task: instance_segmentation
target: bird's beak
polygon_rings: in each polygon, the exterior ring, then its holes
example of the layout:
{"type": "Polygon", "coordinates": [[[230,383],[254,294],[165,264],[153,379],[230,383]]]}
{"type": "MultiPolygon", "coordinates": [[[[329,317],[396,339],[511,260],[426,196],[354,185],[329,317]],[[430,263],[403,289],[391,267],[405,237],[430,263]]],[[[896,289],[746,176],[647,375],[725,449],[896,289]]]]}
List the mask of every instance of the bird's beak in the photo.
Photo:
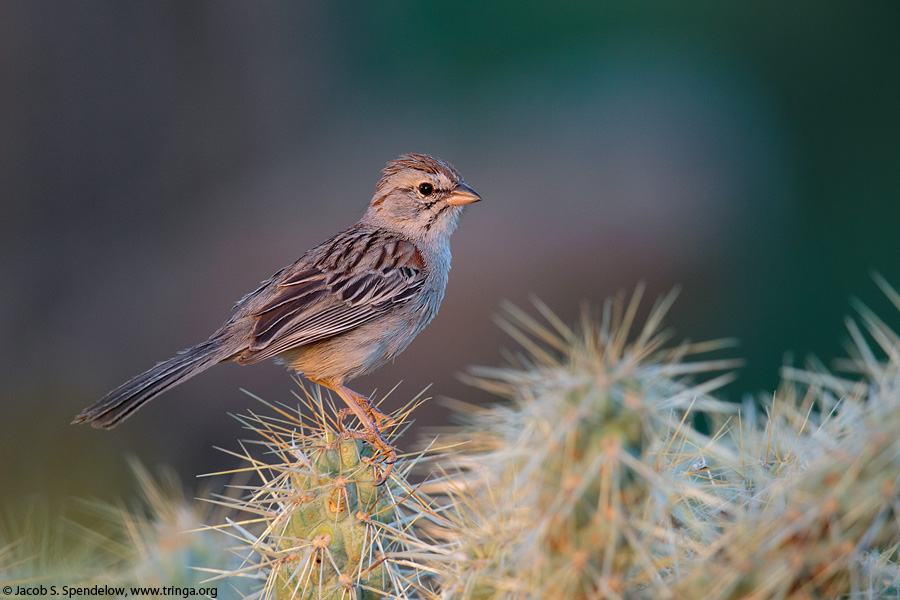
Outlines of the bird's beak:
{"type": "Polygon", "coordinates": [[[447,204],[455,206],[461,206],[473,203],[482,200],[479,194],[465,184],[460,182],[451,192],[449,196],[446,199],[447,204]]]}

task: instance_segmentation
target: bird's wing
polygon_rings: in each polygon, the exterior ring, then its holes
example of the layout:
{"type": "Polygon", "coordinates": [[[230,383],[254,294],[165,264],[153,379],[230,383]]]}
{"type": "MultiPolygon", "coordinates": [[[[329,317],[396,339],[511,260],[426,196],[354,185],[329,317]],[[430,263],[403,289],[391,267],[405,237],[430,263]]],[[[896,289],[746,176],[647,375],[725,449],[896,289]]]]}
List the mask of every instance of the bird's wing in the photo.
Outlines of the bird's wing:
{"type": "Polygon", "coordinates": [[[333,238],[311,253],[309,260],[302,259],[292,267],[285,270],[252,298],[249,315],[254,321],[248,350],[241,357],[240,362],[247,363],[257,362],[297,347],[326,339],[353,329],[380,316],[397,304],[407,302],[416,295],[425,283],[424,259],[413,243],[385,233],[351,230],[333,238]]]}

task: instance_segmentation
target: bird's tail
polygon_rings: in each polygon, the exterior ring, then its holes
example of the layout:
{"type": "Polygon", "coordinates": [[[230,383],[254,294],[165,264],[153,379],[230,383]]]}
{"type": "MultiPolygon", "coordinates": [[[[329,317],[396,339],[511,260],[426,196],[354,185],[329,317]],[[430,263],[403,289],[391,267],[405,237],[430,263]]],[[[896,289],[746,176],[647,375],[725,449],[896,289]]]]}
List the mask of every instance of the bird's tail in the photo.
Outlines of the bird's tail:
{"type": "Polygon", "coordinates": [[[221,342],[213,338],[185,351],[137,376],[113,390],[95,404],[86,408],[76,416],[72,423],[89,423],[96,428],[110,429],[130,416],[144,404],[158,395],[229,357],[231,353],[224,348],[221,342]]]}

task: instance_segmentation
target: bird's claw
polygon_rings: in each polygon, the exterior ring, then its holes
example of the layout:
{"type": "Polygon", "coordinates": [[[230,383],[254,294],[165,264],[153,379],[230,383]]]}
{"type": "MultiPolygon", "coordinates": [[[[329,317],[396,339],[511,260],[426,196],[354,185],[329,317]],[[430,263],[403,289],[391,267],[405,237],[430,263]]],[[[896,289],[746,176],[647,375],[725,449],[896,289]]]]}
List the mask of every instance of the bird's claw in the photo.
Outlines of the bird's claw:
{"type": "Polygon", "coordinates": [[[350,439],[362,440],[368,442],[375,452],[371,458],[363,457],[363,461],[372,465],[376,473],[376,486],[383,485],[389,478],[394,464],[397,460],[396,450],[384,437],[379,429],[371,430],[367,428],[363,430],[357,430],[344,428],[340,413],[339,420],[343,429],[328,446],[333,449],[342,441],[350,439]],[[380,467],[383,467],[383,472],[378,473],[380,467]]]}

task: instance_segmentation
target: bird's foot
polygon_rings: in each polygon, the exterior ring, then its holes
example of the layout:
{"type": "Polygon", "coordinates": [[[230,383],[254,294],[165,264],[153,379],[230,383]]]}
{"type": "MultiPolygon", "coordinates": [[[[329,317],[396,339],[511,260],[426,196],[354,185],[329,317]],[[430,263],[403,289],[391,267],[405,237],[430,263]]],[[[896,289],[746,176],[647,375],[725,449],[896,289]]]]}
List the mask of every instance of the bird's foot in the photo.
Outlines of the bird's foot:
{"type": "Polygon", "coordinates": [[[373,406],[370,400],[344,386],[339,380],[329,379],[311,379],[316,383],[334,391],[344,400],[348,408],[337,412],[337,424],[340,432],[335,443],[345,439],[356,439],[367,441],[374,450],[372,459],[366,459],[376,471],[376,485],[383,485],[390,476],[393,465],[397,459],[397,454],[395,449],[385,438],[381,431],[383,425],[392,426],[397,423],[394,419],[386,415],[373,406]],[[345,427],[344,420],[352,414],[357,418],[362,426],[362,430],[355,430],[345,427]],[[379,468],[383,468],[382,474],[378,473],[379,468]]]}
{"type": "Polygon", "coordinates": [[[371,459],[362,459],[373,465],[376,473],[375,486],[383,485],[389,478],[394,464],[397,460],[396,450],[384,437],[380,430],[376,429],[353,430],[344,428],[337,437],[328,447],[333,448],[342,441],[349,439],[354,439],[368,442],[375,452],[371,459]]]}

